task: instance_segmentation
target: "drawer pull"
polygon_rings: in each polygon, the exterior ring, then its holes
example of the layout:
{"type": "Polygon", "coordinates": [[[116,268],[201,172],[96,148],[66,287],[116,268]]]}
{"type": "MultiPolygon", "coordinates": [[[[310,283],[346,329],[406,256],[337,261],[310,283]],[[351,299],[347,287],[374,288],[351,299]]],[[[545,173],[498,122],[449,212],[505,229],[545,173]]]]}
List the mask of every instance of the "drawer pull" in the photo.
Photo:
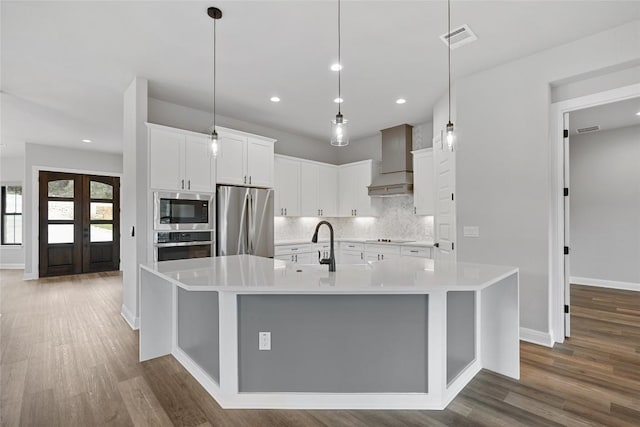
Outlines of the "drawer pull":
{"type": "Polygon", "coordinates": [[[410,250],[411,253],[417,253],[420,251],[416,250],[410,250]]]}

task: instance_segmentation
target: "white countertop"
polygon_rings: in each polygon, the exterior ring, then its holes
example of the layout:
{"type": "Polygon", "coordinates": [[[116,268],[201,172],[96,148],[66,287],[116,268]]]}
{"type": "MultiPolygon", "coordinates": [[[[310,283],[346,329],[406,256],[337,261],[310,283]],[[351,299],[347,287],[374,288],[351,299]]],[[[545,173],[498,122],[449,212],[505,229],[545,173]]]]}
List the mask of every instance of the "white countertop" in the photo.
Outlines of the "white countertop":
{"type": "MultiPolygon", "coordinates": [[[[372,241],[372,239],[356,238],[338,238],[333,241],[337,243],[344,242],[349,242],[367,244],[377,244],[399,246],[426,247],[433,247],[434,243],[433,241],[421,241],[399,242],[384,242],[372,241]]],[[[299,244],[311,244],[311,239],[293,239],[291,240],[281,240],[275,241],[274,246],[292,245],[299,244]]],[[[318,243],[328,243],[329,239],[319,239],[318,243]]]]}
{"type": "Polygon", "coordinates": [[[184,289],[192,291],[206,291],[262,293],[326,293],[330,294],[347,293],[426,293],[439,290],[479,290],[519,271],[514,267],[461,263],[438,262],[430,259],[414,258],[402,258],[357,265],[337,265],[337,272],[329,273],[327,265],[304,265],[288,263],[280,260],[247,255],[229,256],[158,262],[140,266],[142,268],[170,281],[184,289]]]}

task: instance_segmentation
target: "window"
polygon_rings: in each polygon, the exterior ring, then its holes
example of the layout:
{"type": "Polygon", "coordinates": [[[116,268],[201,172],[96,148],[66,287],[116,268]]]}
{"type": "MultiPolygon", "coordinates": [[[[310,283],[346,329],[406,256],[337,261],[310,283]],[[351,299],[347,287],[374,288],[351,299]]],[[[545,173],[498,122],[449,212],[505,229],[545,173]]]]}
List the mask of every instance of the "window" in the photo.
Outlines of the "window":
{"type": "Polygon", "coordinates": [[[1,219],[0,223],[1,245],[20,245],[22,242],[22,186],[1,186],[1,219]]]}

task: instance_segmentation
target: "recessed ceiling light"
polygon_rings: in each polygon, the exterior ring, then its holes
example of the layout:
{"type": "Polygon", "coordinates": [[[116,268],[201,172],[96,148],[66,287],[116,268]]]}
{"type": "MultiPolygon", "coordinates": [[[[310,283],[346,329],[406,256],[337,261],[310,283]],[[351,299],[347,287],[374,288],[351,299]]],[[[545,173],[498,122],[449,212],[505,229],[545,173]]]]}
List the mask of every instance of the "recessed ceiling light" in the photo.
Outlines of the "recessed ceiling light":
{"type": "Polygon", "coordinates": [[[89,139],[82,139],[82,142],[87,143],[92,143],[93,141],[89,139]]]}
{"type": "Polygon", "coordinates": [[[635,114],[638,116],[640,116],[640,111],[639,111],[635,114]]]}
{"type": "Polygon", "coordinates": [[[331,65],[330,69],[333,71],[338,71],[342,70],[343,67],[339,63],[335,63],[331,65]]]}
{"type": "Polygon", "coordinates": [[[397,103],[395,104],[402,104],[406,103],[406,99],[402,98],[398,98],[395,102],[397,103]]]}
{"type": "Polygon", "coordinates": [[[270,99],[270,101],[275,103],[280,102],[280,98],[276,96],[272,96],[270,99]]]}
{"type": "Polygon", "coordinates": [[[334,103],[343,103],[343,99],[338,97],[339,98],[335,98],[334,100],[334,103]]]}

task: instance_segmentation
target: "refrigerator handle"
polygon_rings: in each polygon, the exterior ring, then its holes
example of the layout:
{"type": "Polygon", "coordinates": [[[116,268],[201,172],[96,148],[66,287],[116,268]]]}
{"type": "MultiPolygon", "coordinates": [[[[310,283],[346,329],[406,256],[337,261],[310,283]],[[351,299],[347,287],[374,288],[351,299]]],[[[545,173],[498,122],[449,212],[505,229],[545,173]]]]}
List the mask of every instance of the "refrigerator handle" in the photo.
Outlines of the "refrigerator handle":
{"type": "Polygon", "coordinates": [[[253,238],[255,231],[255,226],[254,203],[253,198],[250,192],[248,191],[247,203],[248,205],[248,213],[247,230],[248,228],[247,236],[248,254],[254,254],[254,243],[253,238]]]}
{"type": "Polygon", "coordinates": [[[237,254],[239,255],[248,253],[247,252],[248,224],[248,215],[247,211],[248,207],[248,198],[249,196],[248,191],[245,191],[242,210],[240,217],[239,235],[238,236],[237,249],[238,247],[237,254]]]}

